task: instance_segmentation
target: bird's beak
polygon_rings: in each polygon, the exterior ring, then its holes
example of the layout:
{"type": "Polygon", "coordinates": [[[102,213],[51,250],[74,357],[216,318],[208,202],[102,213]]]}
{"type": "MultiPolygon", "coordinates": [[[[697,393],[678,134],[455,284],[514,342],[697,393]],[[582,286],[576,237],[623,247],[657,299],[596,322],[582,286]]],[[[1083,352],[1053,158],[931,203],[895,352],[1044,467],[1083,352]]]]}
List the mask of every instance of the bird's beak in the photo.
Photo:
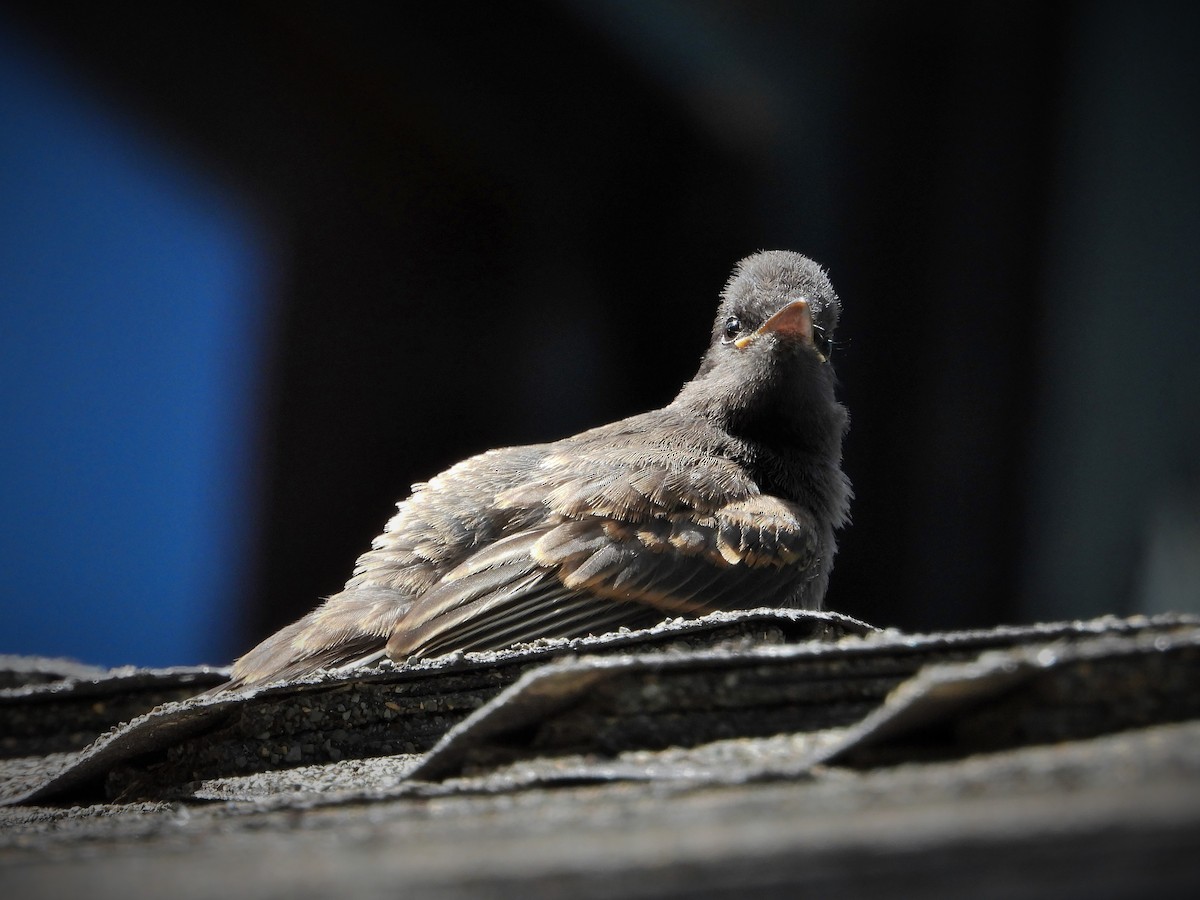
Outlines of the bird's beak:
{"type": "Polygon", "coordinates": [[[772,332],[781,337],[788,338],[812,345],[813,341],[813,325],[811,308],[805,299],[795,299],[774,314],[755,332],[736,339],[733,343],[738,349],[742,349],[766,333],[772,332]]]}

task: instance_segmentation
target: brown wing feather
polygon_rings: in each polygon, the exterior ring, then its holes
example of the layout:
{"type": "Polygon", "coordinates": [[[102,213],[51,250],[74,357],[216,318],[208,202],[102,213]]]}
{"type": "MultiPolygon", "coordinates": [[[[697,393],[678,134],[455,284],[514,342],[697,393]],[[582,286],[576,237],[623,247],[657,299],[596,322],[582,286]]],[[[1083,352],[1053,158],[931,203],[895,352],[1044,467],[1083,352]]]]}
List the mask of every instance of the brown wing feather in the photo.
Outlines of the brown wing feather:
{"type": "Polygon", "coordinates": [[[661,443],[647,447],[626,421],[558,444],[493,451],[463,462],[415,490],[357,566],[345,589],[301,620],[268,639],[235,664],[234,680],[250,682],[347,663],[385,648],[393,660],[450,651],[497,648],[541,637],[583,635],[617,627],[650,625],[665,618],[748,606],[802,604],[817,539],[810,514],[794,504],[761,494],[739,465],[708,448],[682,450],[671,442],[671,428],[658,427],[661,443]]]}
{"type": "Polygon", "coordinates": [[[593,514],[582,518],[553,517],[548,525],[514,535],[470,558],[431,589],[397,624],[388,645],[388,655],[396,659],[454,649],[491,649],[544,636],[567,637],[598,632],[615,624],[646,625],[674,616],[703,614],[720,609],[803,604],[805,575],[811,566],[816,538],[806,511],[776,498],[757,496],[727,506],[697,521],[682,512],[633,524],[593,514]]]}

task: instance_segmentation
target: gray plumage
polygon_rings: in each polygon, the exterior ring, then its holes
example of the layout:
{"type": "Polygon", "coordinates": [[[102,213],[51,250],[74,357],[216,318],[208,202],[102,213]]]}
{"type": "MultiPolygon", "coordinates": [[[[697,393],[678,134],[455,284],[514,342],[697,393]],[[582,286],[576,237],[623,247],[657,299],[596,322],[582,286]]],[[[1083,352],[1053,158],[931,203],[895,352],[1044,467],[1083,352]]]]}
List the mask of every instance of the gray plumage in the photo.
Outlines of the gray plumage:
{"type": "Polygon", "coordinates": [[[762,606],[821,607],[836,550],[834,531],[846,524],[851,490],[839,464],[848,415],[834,397],[834,373],[828,359],[840,303],[821,267],[795,252],[766,251],[739,262],[723,292],[710,343],[697,374],[668,406],[550,443],[493,450],[463,461],[412,490],[341,591],[243,656],[234,666],[232,685],[294,677],[386,652],[394,661],[460,650],[494,649],[541,637],[572,636],[654,624],[669,617],[762,606]]]}

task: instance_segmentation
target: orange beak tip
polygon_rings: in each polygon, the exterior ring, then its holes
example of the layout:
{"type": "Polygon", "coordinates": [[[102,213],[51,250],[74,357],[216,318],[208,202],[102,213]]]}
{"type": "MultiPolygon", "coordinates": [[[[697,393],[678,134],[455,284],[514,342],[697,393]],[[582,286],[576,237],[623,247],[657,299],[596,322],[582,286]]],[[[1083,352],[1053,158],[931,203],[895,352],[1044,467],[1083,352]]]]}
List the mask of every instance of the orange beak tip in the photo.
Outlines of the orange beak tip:
{"type": "Polygon", "coordinates": [[[811,307],[805,299],[798,299],[790,302],[770,317],[758,330],[758,334],[772,332],[780,336],[796,338],[808,344],[813,344],[813,325],[811,307]]]}

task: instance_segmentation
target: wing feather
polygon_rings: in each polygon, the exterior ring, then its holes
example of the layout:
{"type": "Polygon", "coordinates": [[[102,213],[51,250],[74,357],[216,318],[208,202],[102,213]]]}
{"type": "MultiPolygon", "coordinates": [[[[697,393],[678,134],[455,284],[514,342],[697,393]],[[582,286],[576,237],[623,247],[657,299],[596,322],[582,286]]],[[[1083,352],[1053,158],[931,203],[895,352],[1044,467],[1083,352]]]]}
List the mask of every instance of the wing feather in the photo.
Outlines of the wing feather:
{"type": "Polygon", "coordinates": [[[763,494],[739,464],[710,448],[670,439],[647,446],[644,435],[629,425],[637,418],[559,444],[491,451],[453,467],[415,490],[359,562],[346,588],[312,613],[263,642],[235,665],[235,680],[256,681],[346,663],[383,649],[395,660],[455,650],[493,649],[542,637],[570,637],[626,625],[636,628],[679,615],[697,615],[720,609],[803,604],[822,592],[805,588],[814,577],[825,577],[813,566],[820,541],[811,513],[795,504],[763,494]]]}

